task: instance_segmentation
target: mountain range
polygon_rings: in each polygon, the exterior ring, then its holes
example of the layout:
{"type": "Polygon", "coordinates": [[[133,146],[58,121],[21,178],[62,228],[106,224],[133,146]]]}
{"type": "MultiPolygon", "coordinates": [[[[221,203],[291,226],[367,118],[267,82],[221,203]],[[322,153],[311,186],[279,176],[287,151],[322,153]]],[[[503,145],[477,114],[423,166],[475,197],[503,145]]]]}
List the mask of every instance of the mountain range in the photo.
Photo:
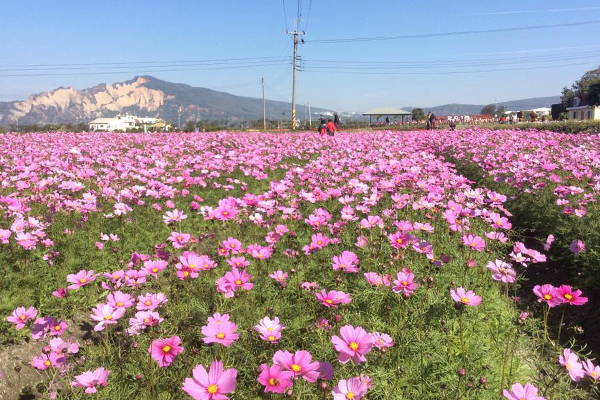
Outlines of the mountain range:
{"type": "MultiPolygon", "coordinates": [[[[176,123],[197,120],[216,120],[234,122],[263,119],[263,99],[239,96],[199,87],[193,87],[185,84],[168,82],[149,76],[137,76],[131,80],[120,83],[98,85],[94,87],[80,90],[61,87],[52,91],[32,95],[23,101],[0,102],[0,125],[59,124],[89,122],[98,117],[111,117],[121,114],[129,114],[144,117],[155,117],[176,123]]],[[[421,107],[426,111],[433,111],[437,116],[478,114],[485,105],[455,104],[433,107],[421,107]]],[[[505,106],[509,110],[548,107],[553,103],[560,102],[560,98],[557,96],[510,101],[497,104],[505,106]]],[[[289,120],[291,116],[291,104],[285,102],[266,100],[267,119],[278,120],[289,120]]],[[[362,119],[360,112],[339,113],[343,119],[362,119]]],[[[313,116],[324,115],[333,115],[331,110],[312,107],[313,116]]],[[[303,105],[297,105],[297,116],[302,119],[306,113],[303,105]]],[[[405,107],[407,111],[414,107],[405,107]]]]}

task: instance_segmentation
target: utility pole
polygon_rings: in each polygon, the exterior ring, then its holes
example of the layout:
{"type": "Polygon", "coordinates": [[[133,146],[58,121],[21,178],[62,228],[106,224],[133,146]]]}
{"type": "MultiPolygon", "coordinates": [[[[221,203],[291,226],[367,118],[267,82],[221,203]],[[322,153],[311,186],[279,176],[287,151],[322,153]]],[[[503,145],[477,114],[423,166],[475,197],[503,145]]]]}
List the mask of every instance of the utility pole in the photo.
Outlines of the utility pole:
{"type": "Polygon", "coordinates": [[[309,122],[309,128],[312,129],[312,118],[311,111],[310,100],[308,103],[309,122]]]}
{"type": "Polygon", "coordinates": [[[263,94],[263,129],[266,133],[267,128],[266,125],[266,110],[265,91],[265,83],[264,78],[265,77],[261,78],[263,94]]]}
{"type": "Polygon", "coordinates": [[[306,32],[298,32],[297,28],[299,20],[298,18],[295,22],[294,31],[288,34],[292,35],[294,48],[293,55],[293,76],[292,99],[292,130],[296,129],[296,82],[297,60],[297,47],[299,43],[304,43],[303,38],[300,42],[299,37],[303,35],[306,32]]]}

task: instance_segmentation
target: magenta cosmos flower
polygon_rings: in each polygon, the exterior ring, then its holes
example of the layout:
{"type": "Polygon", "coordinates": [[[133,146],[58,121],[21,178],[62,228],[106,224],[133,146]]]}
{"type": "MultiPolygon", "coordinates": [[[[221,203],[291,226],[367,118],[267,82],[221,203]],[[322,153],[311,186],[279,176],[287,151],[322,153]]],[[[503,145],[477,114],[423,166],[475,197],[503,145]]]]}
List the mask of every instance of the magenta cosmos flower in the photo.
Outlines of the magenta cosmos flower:
{"type": "Polygon", "coordinates": [[[581,290],[577,290],[573,291],[571,286],[565,285],[561,285],[556,291],[557,294],[564,303],[568,303],[572,305],[583,305],[588,301],[588,297],[582,297],[581,294],[582,294],[581,290]]]}
{"type": "Polygon", "coordinates": [[[184,391],[196,400],[225,400],[230,398],[225,395],[235,390],[236,384],[237,370],[233,368],[225,370],[223,370],[223,362],[216,360],[212,362],[208,373],[201,363],[195,367],[192,372],[193,377],[185,379],[182,389],[184,391]]]}
{"type": "Polygon", "coordinates": [[[512,391],[504,390],[503,393],[504,397],[510,400],[546,400],[542,397],[537,395],[538,389],[534,386],[530,384],[523,386],[519,383],[517,383],[512,386],[512,391]]]}
{"type": "Polygon", "coordinates": [[[352,273],[359,271],[358,266],[359,260],[355,253],[348,251],[343,251],[341,255],[333,257],[333,262],[332,266],[334,270],[341,270],[345,272],[352,273]]]}
{"type": "Polygon", "coordinates": [[[93,371],[87,371],[80,375],[75,376],[75,380],[70,384],[74,387],[84,387],[86,393],[96,393],[97,391],[96,385],[97,386],[99,385],[104,387],[108,385],[107,380],[110,371],[103,368],[99,368],[93,371]]]}
{"type": "Polygon", "coordinates": [[[485,240],[478,236],[468,235],[466,235],[462,237],[462,239],[464,244],[473,250],[478,251],[483,251],[485,248],[485,240]]]}
{"type": "Polygon", "coordinates": [[[184,348],[178,344],[182,343],[179,336],[174,336],[169,338],[163,339],[157,339],[153,341],[148,350],[154,360],[158,361],[159,367],[166,367],[170,365],[175,359],[177,355],[181,352],[183,352],[184,348]]]}
{"type": "Polygon", "coordinates": [[[366,361],[365,355],[370,352],[373,345],[372,336],[361,327],[354,328],[353,326],[347,325],[340,329],[340,337],[333,335],[332,340],[335,349],[339,352],[338,360],[342,363],[345,364],[352,358],[356,364],[366,361]]]}
{"type": "Polygon", "coordinates": [[[396,293],[403,293],[405,297],[409,297],[418,287],[418,284],[413,282],[414,278],[414,275],[410,269],[405,268],[397,273],[397,279],[393,281],[394,285],[391,290],[396,293]]]}
{"type": "Polygon", "coordinates": [[[336,387],[332,391],[333,396],[333,400],[349,400],[347,399],[357,400],[361,399],[367,392],[367,386],[359,377],[354,377],[347,380],[341,380],[336,387]]]}
{"type": "Polygon", "coordinates": [[[11,323],[15,324],[16,329],[22,329],[29,320],[33,320],[37,316],[38,312],[32,305],[27,309],[24,307],[19,307],[13,311],[11,316],[7,317],[6,320],[11,323]]]}
{"type": "Polygon", "coordinates": [[[270,367],[266,364],[261,364],[260,366],[261,372],[258,378],[258,382],[265,387],[264,392],[284,393],[287,388],[293,385],[291,378],[294,375],[288,371],[283,371],[279,365],[275,364],[270,367]]]}
{"type": "Polygon", "coordinates": [[[88,271],[84,270],[80,270],[77,274],[71,274],[67,275],[67,282],[72,283],[72,284],[68,286],[68,289],[77,289],[90,283],[94,281],[100,274],[94,274],[93,270],[88,271]]]}
{"type": "Polygon", "coordinates": [[[560,296],[558,295],[557,290],[553,285],[547,284],[542,285],[536,285],[533,289],[534,294],[538,295],[538,302],[543,302],[547,303],[549,307],[555,307],[563,302],[560,296]]]}
{"type": "Polygon", "coordinates": [[[337,308],[337,304],[347,304],[351,302],[351,298],[350,295],[345,293],[341,291],[336,291],[334,290],[327,292],[323,289],[320,293],[316,293],[316,297],[324,306],[328,307],[333,307],[337,308]]]}
{"type": "Polygon", "coordinates": [[[201,331],[204,336],[203,341],[206,343],[218,343],[222,344],[226,347],[228,347],[238,339],[239,334],[235,332],[237,329],[237,325],[229,321],[229,315],[227,314],[222,315],[216,312],[213,316],[208,318],[208,324],[202,327],[201,331]]]}
{"type": "Polygon", "coordinates": [[[273,362],[282,368],[292,373],[294,378],[296,379],[300,377],[311,383],[316,382],[320,374],[319,370],[319,362],[312,362],[312,355],[307,351],[303,350],[297,351],[293,354],[291,352],[279,350],[273,355],[273,362]]]}
{"type": "Polygon", "coordinates": [[[462,287],[458,287],[456,290],[452,289],[450,291],[452,299],[458,304],[462,304],[474,307],[476,307],[480,305],[482,301],[481,297],[477,295],[471,290],[467,291],[462,287]]]}

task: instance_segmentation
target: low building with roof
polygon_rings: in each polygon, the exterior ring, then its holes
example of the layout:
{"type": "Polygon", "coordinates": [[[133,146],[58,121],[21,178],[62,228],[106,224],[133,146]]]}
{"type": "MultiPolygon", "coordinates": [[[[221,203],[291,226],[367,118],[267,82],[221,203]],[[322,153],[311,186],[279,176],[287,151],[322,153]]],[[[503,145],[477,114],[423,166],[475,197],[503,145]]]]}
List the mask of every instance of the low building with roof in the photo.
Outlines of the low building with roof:
{"type": "Polygon", "coordinates": [[[588,98],[584,96],[578,96],[573,98],[572,106],[566,108],[569,121],[570,120],[600,120],[600,105],[592,105],[588,98]]]}
{"type": "Polygon", "coordinates": [[[372,120],[374,117],[378,123],[381,117],[387,117],[390,123],[393,122],[407,122],[412,120],[412,112],[407,111],[399,108],[393,108],[390,107],[386,108],[375,108],[361,115],[369,116],[369,123],[372,124],[372,120]]]}
{"type": "Polygon", "coordinates": [[[125,132],[129,129],[134,129],[138,127],[144,127],[144,129],[152,127],[163,131],[166,127],[168,125],[161,120],[156,118],[149,118],[126,115],[124,116],[119,116],[111,118],[97,118],[89,123],[89,129],[92,131],[103,131],[108,132],[121,131],[125,132]]]}

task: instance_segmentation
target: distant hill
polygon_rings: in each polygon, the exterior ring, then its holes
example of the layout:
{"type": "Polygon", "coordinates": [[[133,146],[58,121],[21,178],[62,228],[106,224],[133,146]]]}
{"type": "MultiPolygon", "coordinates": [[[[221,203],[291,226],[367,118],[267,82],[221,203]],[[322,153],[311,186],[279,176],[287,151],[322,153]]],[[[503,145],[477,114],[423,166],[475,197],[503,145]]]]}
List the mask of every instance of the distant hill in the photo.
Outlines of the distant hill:
{"type": "MultiPolygon", "coordinates": [[[[508,101],[504,102],[499,102],[497,106],[505,106],[507,111],[515,111],[535,109],[536,108],[549,107],[553,104],[562,102],[560,96],[552,96],[548,97],[532,98],[508,101]]],[[[479,114],[481,110],[486,104],[479,105],[467,104],[447,104],[445,105],[430,107],[420,107],[426,112],[431,111],[438,116],[455,115],[468,115],[479,114]]],[[[416,107],[401,107],[404,109],[411,110],[416,107]]]]}
{"type": "MultiPolygon", "coordinates": [[[[185,84],[163,81],[151,76],[139,76],[121,83],[103,84],[87,89],[59,88],[53,91],[32,95],[23,101],[0,102],[0,125],[15,124],[18,118],[19,124],[52,124],[88,122],[99,117],[110,117],[127,113],[142,117],[156,117],[177,123],[180,116],[182,125],[188,120],[219,120],[234,121],[263,119],[263,99],[238,96],[205,88],[189,86],[185,84]]],[[[266,104],[267,118],[287,120],[291,119],[291,103],[267,100],[266,104]]],[[[304,106],[297,105],[297,118],[304,118],[304,106]]],[[[314,107],[310,110],[315,114],[325,113],[329,110],[314,107]]]]}

